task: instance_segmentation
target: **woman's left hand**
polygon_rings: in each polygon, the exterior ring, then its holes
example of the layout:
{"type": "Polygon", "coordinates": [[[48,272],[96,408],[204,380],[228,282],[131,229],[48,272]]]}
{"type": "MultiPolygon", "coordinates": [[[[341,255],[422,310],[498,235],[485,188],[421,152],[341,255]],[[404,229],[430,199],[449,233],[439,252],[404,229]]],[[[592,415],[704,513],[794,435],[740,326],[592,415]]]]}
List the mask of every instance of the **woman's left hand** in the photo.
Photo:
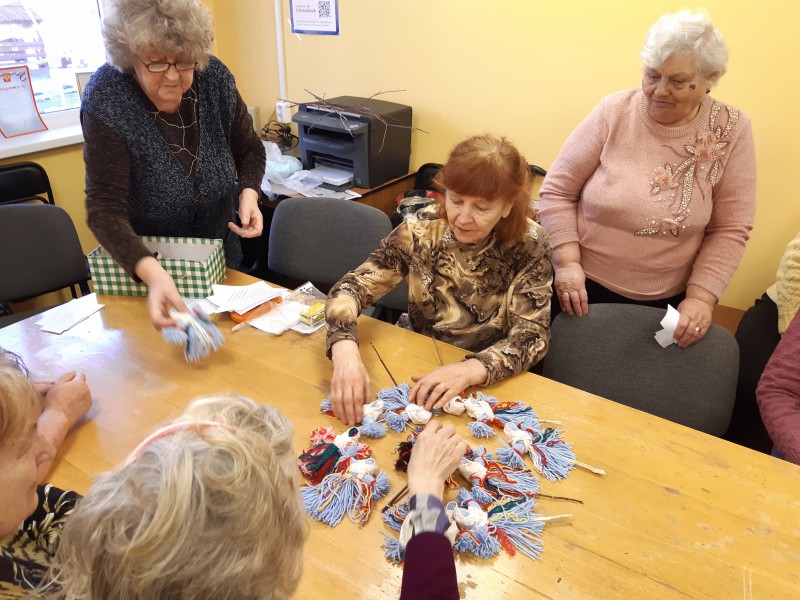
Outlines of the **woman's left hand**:
{"type": "Polygon", "coordinates": [[[439,409],[456,396],[461,394],[468,387],[481,384],[486,381],[488,374],[483,363],[476,359],[470,359],[462,362],[438,367],[426,375],[411,377],[415,384],[409,395],[409,401],[422,406],[427,410],[439,409]]]}
{"type": "Polygon", "coordinates": [[[677,308],[680,314],[679,321],[675,331],[674,338],[679,347],[686,348],[704,337],[712,322],[712,317],[715,300],[712,295],[710,303],[709,299],[690,296],[687,291],[687,297],[677,308]]]}
{"type": "Polygon", "coordinates": [[[229,229],[241,237],[246,238],[251,238],[261,236],[263,229],[263,217],[258,205],[258,193],[254,190],[250,188],[244,188],[240,194],[239,211],[240,220],[242,224],[241,228],[231,221],[228,224],[229,229]]]}

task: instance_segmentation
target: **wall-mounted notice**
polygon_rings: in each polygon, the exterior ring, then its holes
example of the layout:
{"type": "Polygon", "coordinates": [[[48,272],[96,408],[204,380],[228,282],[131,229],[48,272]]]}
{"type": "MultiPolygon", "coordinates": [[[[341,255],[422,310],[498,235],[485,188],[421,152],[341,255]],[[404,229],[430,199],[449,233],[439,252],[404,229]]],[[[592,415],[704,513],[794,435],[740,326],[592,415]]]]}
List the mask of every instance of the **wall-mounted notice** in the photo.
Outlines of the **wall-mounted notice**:
{"type": "Polygon", "coordinates": [[[290,0],[290,5],[292,32],[296,33],[330,35],[339,35],[338,12],[338,0],[290,0]]]}
{"type": "Polygon", "coordinates": [[[29,70],[27,66],[0,68],[0,133],[7,138],[47,130],[47,127],[42,120],[38,110],[32,89],[29,70]]]}

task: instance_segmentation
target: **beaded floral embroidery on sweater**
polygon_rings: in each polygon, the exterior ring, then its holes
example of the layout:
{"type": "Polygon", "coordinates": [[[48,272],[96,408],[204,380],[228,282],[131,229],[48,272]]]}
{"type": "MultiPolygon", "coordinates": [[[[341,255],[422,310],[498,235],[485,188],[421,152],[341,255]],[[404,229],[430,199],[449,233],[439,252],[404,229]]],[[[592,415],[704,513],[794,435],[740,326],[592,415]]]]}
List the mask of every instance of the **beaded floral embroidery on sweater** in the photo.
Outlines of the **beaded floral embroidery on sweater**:
{"type": "MultiPolygon", "coordinates": [[[[726,106],[729,117],[724,127],[716,123],[722,105],[715,101],[711,108],[709,118],[709,130],[699,130],[696,135],[696,143],[684,146],[688,156],[683,162],[674,166],[668,163],[658,167],[649,173],[650,177],[651,196],[659,196],[658,201],[664,199],[658,195],[682,187],[679,205],[669,217],[664,217],[659,221],[653,216],[648,226],[635,232],[635,236],[669,234],[676,236],[687,227],[682,223],[691,213],[691,201],[698,163],[702,171],[706,169],[705,163],[711,163],[707,176],[712,189],[716,184],[722,159],[725,155],[724,149],[730,142],[730,135],[739,118],[739,111],[736,107],[726,106]]],[[[669,199],[673,200],[676,192],[672,192],[669,199]]]]}

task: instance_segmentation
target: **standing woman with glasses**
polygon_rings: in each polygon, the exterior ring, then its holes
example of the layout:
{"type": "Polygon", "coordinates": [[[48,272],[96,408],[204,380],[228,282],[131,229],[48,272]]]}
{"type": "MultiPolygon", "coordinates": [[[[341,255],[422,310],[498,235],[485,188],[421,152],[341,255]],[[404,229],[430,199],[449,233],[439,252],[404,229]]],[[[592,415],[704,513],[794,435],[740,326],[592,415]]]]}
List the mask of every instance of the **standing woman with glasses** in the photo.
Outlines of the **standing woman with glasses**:
{"type": "Polygon", "coordinates": [[[157,329],[173,324],[168,310],[187,311],[173,281],[137,236],[152,235],[224,239],[227,265],[236,268],[243,258],[239,237],[256,237],[262,234],[263,220],[257,203],[266,155],[231,73],[219,60],[209,54],[214,36],[208,9],[196,0],[108,0],[102,29],[108,62],[93,75],[84,92],[81,115],[84,138],[88,223],[99,241],[130,275],[148,285],[148,309],[152,323],[157,329]],[[238,208],[241,227],[232,220],[238,208]]]}
{"type": "Polygon", "coordinates": [[[727,69],[728,52],[724,41],[707,14],[682,11],[661,16],[647,33],[640,57],[644,66],[641,87],[615,93],[603,99],[568,138],[541,187],[540,221],[552,240],[555,275],[553,310],[579,316],[589,311],[589,303],[633,303],[665,308],[668,303],[678,308],[681,316],[674,336],[680,348],[702,340],[711,323],[713,309],[738,266],[755,216],[756,164],[750,119],[743,112],[712,97],[710,93],[727,69]]]}

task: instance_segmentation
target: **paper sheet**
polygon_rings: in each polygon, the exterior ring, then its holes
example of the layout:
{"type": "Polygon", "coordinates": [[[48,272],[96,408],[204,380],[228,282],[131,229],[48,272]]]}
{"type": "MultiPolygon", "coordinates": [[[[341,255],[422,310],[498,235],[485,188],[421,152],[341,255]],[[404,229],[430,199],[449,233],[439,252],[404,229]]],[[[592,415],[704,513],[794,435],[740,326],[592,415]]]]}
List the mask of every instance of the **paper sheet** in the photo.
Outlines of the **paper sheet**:
{"type": "Polygon", "coordinates": [[[67,303],[44,312],[36,322],[43,331],[60,334],[70,329],[90,316],[101,309],[104,305],[98,303],[96,294],[92,293],[77,299],[74,299],[67,303]]]}
{"type": "Polygon", "coordinates": [[[215,307],[212,312],[216,313],[227,312],[235,312],[242,314],[260,305],[281,295],[286,291],[282,288],[272,287],[265,282],[261,281],[245,286],[232,286],[216,284],[212,286],[212,295],[207,298],[208,302],[212,303],[215,307]]]}
{"type": "Polygon", "coordinates": [[[300,313],[309,307],[301,302],[284,301],[265,314],[250,321],[249,322],[251,326],[265,332],[277,335],[294,326],[300,322],[300,313]]]}
{"type": "Polygon", "coordinates": [[[669,304],[665,315],[660,322],[663,329],[656,332],[654,336],[663,349],[676,342],[673,337],[681,314],[669,304]]]}

